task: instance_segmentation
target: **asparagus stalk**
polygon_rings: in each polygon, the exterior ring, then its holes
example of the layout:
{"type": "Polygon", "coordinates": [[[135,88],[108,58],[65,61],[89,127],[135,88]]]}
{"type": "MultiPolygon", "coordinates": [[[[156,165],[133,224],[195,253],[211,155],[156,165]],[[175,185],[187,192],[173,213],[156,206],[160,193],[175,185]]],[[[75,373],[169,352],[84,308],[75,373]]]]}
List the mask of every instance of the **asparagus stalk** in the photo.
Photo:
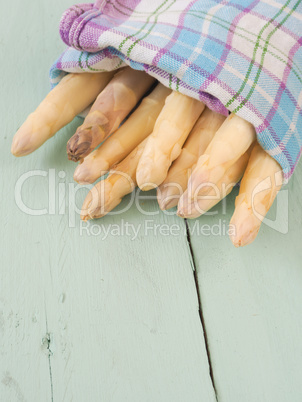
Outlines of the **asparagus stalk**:
{"type": "Polygon", "coordinates": [[[249,158],[250,153],[249,150],[243,154],[227,171],[223,177],[211,190],[208,195],[200,196],[200,197],[196,194],[193,201],[188,195],[188,191],[187,189],[179,201],[177,215],[184,218],[196,218],[203,214],[213,207],[229,194],[238,181],[240,180],[246,168],[249,158]]]}
{"type": "Polygon", "coordinates": [[[255,239],[259,231],[262,221],[269,210],[276,196],[282,185],[283,180],[283,176],[281,168],[277,161],[264,151],[258,143],[252,151],[248,165],[241,182],[239,194],[236,199],[235,204],[235,210],[229,225],[234,225],[234,233],[230,236],[233,243],[236,247],[248,245],[255,239]]]}
{"type": "Polygon", "coordinates": [[[76,168],[73,179],[81,184],[88,183],[92,183],[102,175],[106,173],[112,166],[120,161],[124,158],[142,141],[152,132],[156,120],[164,104],[166,97],[170,94],[171,90],[159,83],[149,96],[145,97],[140,105],[120,128],[97,149],[87,156],[81,164],[76,168]]]}
{"type": "Polygon", "coordinates": [[[142,156],[139,162],[137,170],[137,182],[139,187],[145,191],[155,187],[153,185],[159,185],[165,180],[169,168],[172,162],[179,156],[182,147],[186,139],[200,115],[204,109],[205,105],[197,100],[176,92],[173,92],[167,97],[165,105],[156,121],[153,133],[149,137],[142,156]]]}
{"type": "Polygon", "coordinates": [[[104,216],[118,205],[125,195],[133,191],[136,186],[136,170],[139,159],[143,152],[147,139],[146,139],[141,143],[121,162],[110,171],[108,177],[104,180],[99,181],[88,194],[83,204],[81,214],[81,219],[85,221],[102,217],[104,216]]]}
{"type": "Polygon", "coordinates": [[[156,80],[144,72],[131,69],[129,66],[117,73],[107,86],[99,95],[93,105],[82,126],[79,127],[76,132],[67,143],[67,151],[69,159],[75,161],[82,159],[86,156],[98,145],[117,129],[121,123],[155,81],[156,80]]]}
{"type": "Polygon", "coordinates": [[[197,121],[185,143],[180,155],[174,162],[169,170],[166,178],[162,184],[158,187],[157,197],[159,205],[162,210],[168,209],[176,206],[180,197],[184,192],[186,190],[189,176],[200,155],[202,155],[217,131],[224,121],[225,117],[206,108],[197,121]]]}
{"type": "Polygon", "coordinates": [[[248,122],[236,115],[232,114],[228,117],[218,130],[203,155],[199,158],[197,163],[189,180],[188,187],[189,190],[188,195],[191,199],[194,194],[205,195],[211,190],[211,184],[216,184],[224,176],[226,172],[247,150],[256,138],[255,128],[248,122]],[[210,186],[205,185],[210,182],[210,186]]]}
{"type": "Polygon", "coordinates": [[[12,154],[16,156],[24,156],[31,153],[41,146],[44,142],[50,138],[59,130],[75,118],[74,117],[80,113],[90,105],[104,88],[112,77],[114,73],[109,71],[108,73],[95,73],[67,74],[60,82],[46,97],[32,114],[30,114],[26,120],[14,136],[11,149],[12,154]]]}

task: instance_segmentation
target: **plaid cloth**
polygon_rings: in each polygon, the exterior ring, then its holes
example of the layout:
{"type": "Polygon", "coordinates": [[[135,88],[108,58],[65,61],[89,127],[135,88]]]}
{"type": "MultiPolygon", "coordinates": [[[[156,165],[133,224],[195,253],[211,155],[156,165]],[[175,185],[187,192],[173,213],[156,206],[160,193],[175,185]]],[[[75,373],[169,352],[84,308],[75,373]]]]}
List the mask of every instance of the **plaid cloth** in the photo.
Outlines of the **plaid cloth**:
{"type": "Polygon", "coordinates": [[[302,0],[104,0],[99,0],[94,4],[82,4],[73,6],[64,13],[60,25],[61,37],[68,47],[51,68],[50,75],[52,86],[56,85],[66,72],[96,72],[115,69],[127,65],[139,70],[144,70],[172,89],[201,100],[210,108],[223,114],[230,110],[253,124],[257,133],[258,140],[264,149],[281,164],[286,180],[291,176],[301,154],[302,138],[302,37],[302,0]]]}

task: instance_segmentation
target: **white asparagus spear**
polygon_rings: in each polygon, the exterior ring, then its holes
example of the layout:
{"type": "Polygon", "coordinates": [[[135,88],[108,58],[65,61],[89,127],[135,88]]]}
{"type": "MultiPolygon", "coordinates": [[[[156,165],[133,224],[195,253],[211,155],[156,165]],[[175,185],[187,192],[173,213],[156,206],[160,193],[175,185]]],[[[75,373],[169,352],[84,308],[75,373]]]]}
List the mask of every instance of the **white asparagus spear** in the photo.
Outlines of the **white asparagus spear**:
{"type": "Polygon", "coordinates": [[[125,195],[133,191],[136,186],[136,170],[139,159],[143,152],[147,139],[145,139],[142,143],[137,146],[128,156],[111,170],[107,178],[98,182],[88,194],[83,204],[81,214],[81,219],[85,221],[102,217],[104,216],[118,205],[125,195]]]}
{"type": "Polygon", "coordinates": [[[199,195],[206,194],[212,187],[204,185],[207,183],[215,184],[224,176],[226,172],[247,150],[256,138],[255,128],[248,122],[236,115],[232,114],[231,113],[219,129],[203,155],[199,158],[197,163],[189,180],[188,187],[190,191],[187,195],[190,197],[197,192],[199,195]]]}
{"type": "Polygon", "coordinates": [[[68,158],[74,161],[82,160],[86,156],[112,133],[116,130],[122,122],[136,105],[141,98],[156,80],[144,72],[135,70],[129,67],[121,69],[114,77],[103,91],[98,96],[85,120],[68,142],[67,147],[68,158]]]}
{"type": "Polygon", "coordinates": [[[79,164],[74,173],[74,180],[81,184],[88,183],[92,183],[109,170],[112,166],[120,161],[124,158],[142,141],[152,132],[156,120],[164,104],[166,98],[172,91],[161,84],[158,84],[151,94],[144,98],[140,105],[119,129],[113,134],[96,150],[91,153],[84,159],[83,163],[79,164]]]}
{"type": "Polygon", "coordinates": [[[248,150],[229,168],[224,176],[217,184],[213,186],[209,194],[201,196],[197,194],[195,195],[194,200],[188,197],[188,191],[187,189],[179,201],[177,215],[184,218],[196,218],[208,211],[229,194],[241,178],[246,168],[250,154],[249,150],[248,150]]]}
{"type": "Polygon", "coordinates": [[[235,228],[230,233],[231,240],[236,247],[248,245],[256,238],[263,220],[270,208],[275,198],[283,183],[283,174],[280,166],[277,161],[264,151],[258,143],[252,151],[249,162],[241,182],[239,194],[236,198],[235,205],[235,211],[231,219],[230,224],[235,228]]]}
{"type": "Polygon", "coordinates": [[[11,151],[16,156],[24,156],[29,154],[41,146],[44,142],[50,138],[59,130],[67,124],[72,121],[74,117],[80,113],[90,105],[104,88],[113,76],[115,72],[107,72],[103,73],[95,73],[67,74],[53,90],[49,92],[47,96],[33,113],[29,115],[27,119],[14,136],[11,151]]]}
{"type": "Polygon", "coordinates": [[[159,205],[162,210],[168,209],[176,206],[180,197],[186,189],[189,177],[200,155],[202,155],[217,131],[224,121],[226,117],[207,108],[205,109],[197,121],[185,143],[180,155],[173,163],[164,182],[159,187],[157,193],[157,197],[159,205]]]}
{"type": "Polygon", "coordinates": [[[153,133],[149,137],[142,156],[139,162],[137,170],[137,182],[139,187],[145,191],[155,187],[153,185],[159,185],[163,182],[167,175],[168,170],[172,162],[179,156],[182,147],[186,139],[198,118],[204,109],[205,105],[201,102],[176,92],[173,92],[167,97],[165,105],[156,121],[153,133]]]}

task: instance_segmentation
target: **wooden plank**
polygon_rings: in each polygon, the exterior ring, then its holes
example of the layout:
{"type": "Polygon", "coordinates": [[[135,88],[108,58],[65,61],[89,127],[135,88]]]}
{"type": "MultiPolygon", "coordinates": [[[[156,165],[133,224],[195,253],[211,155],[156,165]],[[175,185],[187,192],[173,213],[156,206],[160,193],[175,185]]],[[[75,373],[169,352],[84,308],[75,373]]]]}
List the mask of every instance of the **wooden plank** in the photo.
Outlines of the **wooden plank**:
{"type": "MultiPolygon", "coordinates": [[[[213,401],[214,397],[204,345],[202,328],[198,315],[198,305],[185,237],[159,237],[150,232],[145,236],[142,230],[134,242],[129,236],[110,236],[103,241],[86,233],[80,237],[78,227],[69,232],[68,248],[55,241],[51,243],[63,252],[62,257],[52,265],[53,289],[47,300],[49,320],[52,324],[58,350],[52,361],[55,399],[71,400],[98,399],[109,401],[164,401],[168,400],[213,401]]],[[[137,226],[142,223],[142,218],[137,212],[135,207],[122,217],[130,224],[137,226]]],[[[111,225],[121,226],[120,216],[108,217],[97,223],[107,228],[111,225]]],[[[154,220],[155,224],[169,223],[161,214],[154,220]]],[[[147,209],[156,211],[156,205],[152,203],[147,209]]]]}
{"type": "MultiPolygon", "coordinates": [[[[255,242],[251,245],[241,249],[234,249],[227,236],[204,235],[192,234],[194,221],[190,222],[191,238],[198,274],[198,279],[213,372],[219,401],[276,402],[290,401],[295,402],[301,401],[302,389],[302,343],[301,339],[302,327],[302,254],[301,250],[302,226],[301,190],[302,186],[302,165],[300,164],[288,186],[288,206],[286,190],[282,192],[269,215],[270,219],[279,221],[279,228],[286,227],[286,215],[289,211],[289,230],[287,234],[282,234],[264,225],[255,242]],[[280,208],[277,213],[277,203],[280,208]]],[[[226,215],[222,215],[220,206],[218,215],[201,217],[197,222],[200,226],[217,224],[220,219],[229,222],[233,209],[235,194],[228,197],[226,215]]]]}
{"type": "MultiPolygon", "coordinates": [[[[13,234],[17,226],[13,226],[10,236],[6,237],[6,233],[1,232],[1,252],[0,297],[0,398],[4,401],[18,401],[41,400],[46,401],[50,399],[51,388],[49,372],[47,344],[43,339],[47,333],[43,292],[42,284],[45,280],[41,277],[40,266],[37,257],[32,255],[33,249],[29,253],[25,248],[25,241],[22,245],[12,241],[13,234]],[[22,264],[25,258],[28,264],[22,264]],[[33,284],[40,287],[33,289],[33,284]]],[[[26,223],[25,218],[22,223],[26,223]]]]}
{"type": "MultiPolygon", "coordinates": [[[[1,16],[12,16],[0,24],[10,42],[0,44],[7,59],[3,65],[2,80],[0,107],[3,112],[1,143],[2,152],[1,167],[2,176],[1,185],[2,194],[1,257],[0,284],[1,288],[0,329],[0,400],[67,401],[99,400],[110,401],[214,401],[215,397],[210,377],[202,327],[198,314],[198,302],[187,242],[182,221],[159,213],[155,217],[141,215],[134,206],[122,216],[107,217],[97,222],[93,229],[81,232],[79,217],[69,213],[69,185],[73,183],[72,176],[75,165],[67,160],[65,148],[67,139],[73,134],[80,120],[76,120],[35,153],[25,158],[17,159],[10,155],[11,137],[29,112],[33,110],[49,90],[47,74],[50,65],[64,47],[61,43],[57,31],[58,22],[62,11],[74,2],[70,1],[36,2],[31,8],[31,19],[23,17],[28,14],[28,5],[19,0],[13,5],[18,12],[12,13],[8,5],[3,5],[1,16]],[[144,236],[144,226],[134,240],[129,235],[118,236],[115,232],[127,222],[137,227],[149,218],[155,225],[178,224],[182,230],[175,236],[166,236],[151,230],[144,236]],[[23,204],[33,209],[48,209],[45,215],[32,216],[19,209],[14,196],[15,186],[20,176],[34,169],[34,175],[24,182],[21,193],[23,204]],[[107,237],[92,235],[99,228],[112,230],[107,237]],[[49,208],[49,200],[54,196],[55,204],[49,208]],[[66,192],[65,200],[58,200],[66,192]]],[[[140,206],[150,212],[159,211],[155,201],[141,201],[140,206]]],[[[86,189],[77,194],[77,206],[81,205],[86,189]]]]}
{"type": "MultiPolygon", "coordinates": [[[[51,381],[50,377],[46,314],[44,290],[49,284],[50,273],[47,258],[47,244],[41,245],[41,232],[45,231],[34,217],[19,213],[14,198],[14,187],[18,178],[30,169],[39,167],[39,158],[34,156],[30,159],[17,160],[10,155],[11,137],[29,112],[36,106],[48,89],[48,69],[53,59],[55,47],[62,48],[58,34],[53,37],[52,27],[56,26],[65,5],[36,2],[29,7],[27,2],[18,1],[13,4],[7,3],[1,4],[0,46],[3,57],[1,68],[1,89],[0,108],[2,112],[0,137],[2,154],[0,162],[1,176],[1,202],[2,212],[1,217],[0,268],[0,399],[4,401],[46,401],[51,399],[51,381]],[[40,250],[42,246],[45,253],[40,250]]],[[[33,198],[33,206],[39,206],[39,200],[33,198]]]]}

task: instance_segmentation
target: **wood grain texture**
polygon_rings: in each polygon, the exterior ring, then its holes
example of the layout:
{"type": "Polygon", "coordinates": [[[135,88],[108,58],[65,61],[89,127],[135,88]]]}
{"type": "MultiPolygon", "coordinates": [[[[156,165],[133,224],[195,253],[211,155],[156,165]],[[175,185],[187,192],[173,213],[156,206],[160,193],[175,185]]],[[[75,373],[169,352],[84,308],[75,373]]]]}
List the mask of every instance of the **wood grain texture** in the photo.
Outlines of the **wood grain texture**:
{"type": "MultiPolygon", "coordinates": [[[[9,401],[144,401],[215,401],[202,325],[198,312],[198,301],[192,269],[192,262],[183,220],[161,214],[143,217],[134,206],[122,216],[108,216],[81,232],[79,217],[68,213],[70,201],[68,191],[75,165],[66,158],[66,143],[81,121],[77,119],[35,153],[25,158],[17,159],[10,155],[11,138],[15,131],[48,91],[48,68],[64,47],[58,35],[58,22],[62,13],[73,1],[34,2],[30,4],[20,1],[2,4],[0,31],[0,48],[6,60],[1,65],[1,93],[2,129],[0,135],[2,155],[0,162],[1,173],[0,312],[0,400],[9,401]],[[49,176],[54,180],[55,209],[42,216],[26,215],[16,204],[14,193],[17,179],[32,168],[47,176],[34,176],[23,185],[22,200],[33,209],[49,208],[49,176]],[[182,230],[173,237],[155,233],[154,224],[176,224],[182,230]],[[116,235],[126,222],[142,228],[135,239],[116,235]],[[146,219],[153,220],[152,228],[145,237],[146,219]],[[111,224],[111,233],[102,240],[111,224]],[[30,12],[32,18],[23,18],[30,12]],[[102,230],[98,236],[92,234],[102,230]]],[[[233,248],[227,236],[205,235],[194,232],[195,221],[189,222],[203,317],[218,401],[297,402],[301,400],[302,326],[301,227],[302,223],[301,192],[302,164],[289,183],[289,233],[281,234],[267,227],[263,228],[254,244],[241,250],[233,248]]],[[[199,226],[228,222],[233,208],[234,194],[228,197],[227,213],[198,219],[199,226]]],[[[155,201],[140,201],[139,205],[150,213],[158,211],[155,201]]],[[[277,213],[279,228],[286,228],[286,215],[277,213]]],[[[79,208],[87,190],[78,191],[76,198],[79,208]]],[[[286,211],[286,196],[277,198],[286,211]]]]}
{"type": "MultiPolygon", "coordinates": [[[[197,269],[199,286],[215,384],[219,401],[226,402],[240,401],[253,402],[282,402],[287,401],[296,402],[301,401],[302,389],[302,343],[301,339],[302,327],[302,251],[301,247],[302,235],[302,210],[301,206],[302,168],[301,162],[288,185],[282,190],[269,214],[270,220],[279,222],[278,229],[285,229],[288,215],[288,234],[283,234],[267,226],[263,225],[257,238],[253,244],[241,249],[233,248],[227,236],[207,236],[190,234],[197,269]]],[[[217,224],[220,219],[229,222],[234,206],[235,194],[231,194],[227,200],[226,214],[222,214],[222,205],[217,207],[218,215],[201,217],[200,220],[188,222],[192,233],[194,228],[194,223],[198,222],[200,226],[217,224]]]]}
{"type": "MultiPolygon", "coordinates": [[[[184,400],[187,396],[191,400],[214,400],[203,339],[202,329],[198,314],[198,305],[191,268],[188,264],[189,256],[184,237],[160,239],[150,233],[146,237],[142,232],[134,242],[128,237],[111,236],[104,241],[84,235],[80,240],[75,229],[70,235],[72,244],[78,244],[77,249],[64,250],[66,261],[60,269],[53,271],[53,277],[57,294],[63,294],[61,299],[50,294],[47,305],[51,305],[49,318],[58,344],[58,352],[52,363],[54,384],[58,384],[54,391],[54,399],[59,400],[62,395],[68,400],[85,400],[87,389],[92,390],[91,396],[107,401],[147,401],[184,400]]],[[[135,225],[141,223],[141,217],[133,207],[123,218],[135,225]]],[[[115,224],[120,225],[120,215],[113,219],[110,215],[102,220],[103,225],[115,224]]],[[[155,222],[164,223],[160,216],[155,222]]]]}
{"type": "MultiPolygon", "coordinates": [[[[115,235],[125,222],[137,226],[145,221],[134,205],[124,216],[108,216],[96,223],[92,230],[81,232],[79,216],[69,213],[72,201],[68,186],[73,184],[72,176],[75,165],[66,158],[66,142],[81,122],[78,118],[32,155],[18,159],[9,154],[12,136],[29,113],[36,108],[49,89],[48,70],[52,62],[64,48],[58,35],[58,22],[63,10],[73,3],[72,1],[35,2],[30,5],[31,18],[24,18],[28,13],[29,4],[19,0],[12,6],[4,3],[1,14],[1,49],[6,58],[1,67],[1,100],[2,119],[1,142],[1,203],[0,338],[0,401],[7,401],[139,401],[216,401],[211,382],[202,326],[198,315],[198,302],[189,249],[182,221],[159,212],[155,201],[141,201],[140,206],[157,215],[148,217],[155,224],[176,223],[183,230],[175,237],[156,234],[153,229],[145,236],[143,227],[135,240],[126,235],[115,235]],[[34,169],[34,176],[25,181],[21,193],[24,204],[35,210],[47,209],[46,214],[34,216],[21,211],[15,200],[15,186],[20,176],[34,169]],[[103,239],[104,232],[94,235],[98,229],[107,230],[111,226],[112,231],[103,239]],[[49,208],[49,201],[52,197],[55,205],[49,208]]],[[[88,190],[84,189],[78,192],[76,197],[78,208],[88,190]]]]}

